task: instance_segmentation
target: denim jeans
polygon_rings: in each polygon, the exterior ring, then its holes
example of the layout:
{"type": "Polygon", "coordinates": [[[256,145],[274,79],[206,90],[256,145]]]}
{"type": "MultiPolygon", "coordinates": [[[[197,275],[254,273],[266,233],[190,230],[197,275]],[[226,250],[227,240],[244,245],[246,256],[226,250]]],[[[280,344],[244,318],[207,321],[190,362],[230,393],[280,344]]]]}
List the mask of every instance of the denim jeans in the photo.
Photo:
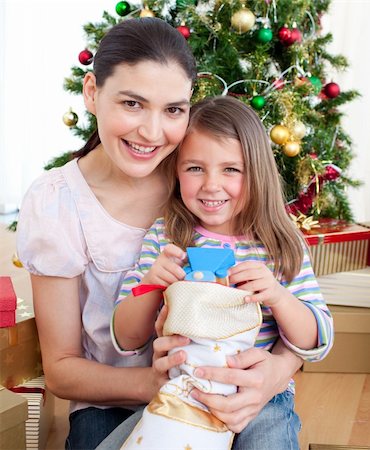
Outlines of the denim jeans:
{"type": "MultiPolygon", "coordinates": [[[[123,422],[124,424],[135,411],[117,407],[104,409],[93,407],[89,407],[84,409],[73,412],[69,417],[70,429],[65,445],[65,450],[90,450],[94,449],[114,430],[123,422]]],[[[127,437],[137,421],[136,419],[131,426],[128,427],[127,437]]]]}
{"type": "MultiPolygon", "coordinates": [[[[300,419],[294,411],[294,396],[289,390],[277,395],[262,409],[260,413],[241,433],[236,435],[233,443],[232,450],[299,450],[298,434],[301,428],[300,419]]],[[[119,450],[122,445],[130,433],[130,427],[133,428],[136,422],[140,419],[142,411],[138,411],[114,431],[98,446],[96,450],[119,450]]]]}

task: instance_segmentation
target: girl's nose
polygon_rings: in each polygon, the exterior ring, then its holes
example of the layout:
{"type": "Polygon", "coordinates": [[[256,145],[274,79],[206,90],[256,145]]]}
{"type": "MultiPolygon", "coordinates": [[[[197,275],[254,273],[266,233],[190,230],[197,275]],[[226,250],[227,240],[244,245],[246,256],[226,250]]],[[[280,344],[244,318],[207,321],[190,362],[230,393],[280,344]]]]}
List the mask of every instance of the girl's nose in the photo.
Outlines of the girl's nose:
{"type": "Polygon", "coordinates": [[[143,121],[138,129],[140,136],[144,138],[147,142],[156,143],[162,138],[163,134],[163,125],[160,116],[157,114],[152,113],[147,115],[146,115],[143,121]]]}
{"type": "Polygon", "coordinates": [[[204,183],[202,189],[207,192],[216,192],[220,190],[221,189],[219,181],[217,177],[218,176],[211,175],[207,175],[204,181],[204,183]]]}

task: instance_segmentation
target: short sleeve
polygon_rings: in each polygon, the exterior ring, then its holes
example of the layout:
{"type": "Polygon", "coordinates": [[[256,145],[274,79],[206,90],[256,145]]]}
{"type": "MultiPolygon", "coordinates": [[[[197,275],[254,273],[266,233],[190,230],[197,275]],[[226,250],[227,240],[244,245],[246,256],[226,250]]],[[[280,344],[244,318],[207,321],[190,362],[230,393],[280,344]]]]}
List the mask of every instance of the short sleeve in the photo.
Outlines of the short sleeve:
{"type": "Polygon", "coordinates": [[[31,185],[22,202],[17,228],[17,246],[18,256],[24,267],[31,273],[37,275],[56,276],[70,278],[74,277],[82,273],[88,263],[87,249],[75,203],[60,169],[53,169],[44,173],[31,185]]]}

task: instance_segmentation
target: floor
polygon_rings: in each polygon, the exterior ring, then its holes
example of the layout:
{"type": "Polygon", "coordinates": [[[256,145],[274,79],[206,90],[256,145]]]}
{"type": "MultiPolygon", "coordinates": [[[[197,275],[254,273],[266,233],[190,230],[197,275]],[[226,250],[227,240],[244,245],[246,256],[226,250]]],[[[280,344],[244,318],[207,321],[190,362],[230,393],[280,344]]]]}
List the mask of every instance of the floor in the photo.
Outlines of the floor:
{"type": "MultiPolygon", "coordinates": [[[[300,439],[301,450],[308,450],[309,444],[330,444],[340,446],[344,445],[357,446],[366,446],[370,449],[370,374],[305,373],[300,371],[295,378],[297,386],[296,403],[296,408],[303,424],[300,439]]],[[[50,432],[46,450],[62,450],[64,446],[64,440],[68,430],[68,401],[57,399],[54,424],[50,432]]],[[[330,450],[339,450],[339,447],[334,447],[330,450]]]]}
{"type": "MultiPolygon", "coordinates": [[[[297,383],[296,408],[302,420],[303,428],[300,436],[301,450],[308,450],[308,444],[336,444],[331,450],[339,450],[341,445],[360,446],[366,446],[370,448],[370,374],[309,373],[305,372],[298,372],[295,378],[297,383]]],[[[27,271],[15,267],[12,262],[12,258],[15,251],[15,234],[7,231],[4,226],[0,224],[0,275],[11,276],[18,296],[22,298],[32,295],[27,271]]],[[[64,450],[64,442],[68,429],[68,401],[56,399],[55,418],[48,440],[46,450],[64,450]]]]}

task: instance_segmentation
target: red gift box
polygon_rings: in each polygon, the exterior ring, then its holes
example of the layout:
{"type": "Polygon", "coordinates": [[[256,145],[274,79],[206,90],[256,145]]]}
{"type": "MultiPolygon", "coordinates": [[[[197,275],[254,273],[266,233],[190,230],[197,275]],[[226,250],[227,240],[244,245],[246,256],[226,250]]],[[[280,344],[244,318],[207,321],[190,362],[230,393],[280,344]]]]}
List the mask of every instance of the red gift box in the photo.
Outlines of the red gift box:
{"type": "Polygon", "coordinates": [[[313,266],[316,276],[361,269],[370,264],[370,229],[356,224],[349,224],[343,220],[329,219],[319,219],[319,223],[317,227],[304,232],[306,241],[310,246],[312,257],[313,266]]]}
{"type": "Polygon", "coordinates": [[[10,277],[0,277],[0,327],[10,327],[15,325],[15,312],[17,304],[17,298],[13,286],[12,282],[10,277]]]}

